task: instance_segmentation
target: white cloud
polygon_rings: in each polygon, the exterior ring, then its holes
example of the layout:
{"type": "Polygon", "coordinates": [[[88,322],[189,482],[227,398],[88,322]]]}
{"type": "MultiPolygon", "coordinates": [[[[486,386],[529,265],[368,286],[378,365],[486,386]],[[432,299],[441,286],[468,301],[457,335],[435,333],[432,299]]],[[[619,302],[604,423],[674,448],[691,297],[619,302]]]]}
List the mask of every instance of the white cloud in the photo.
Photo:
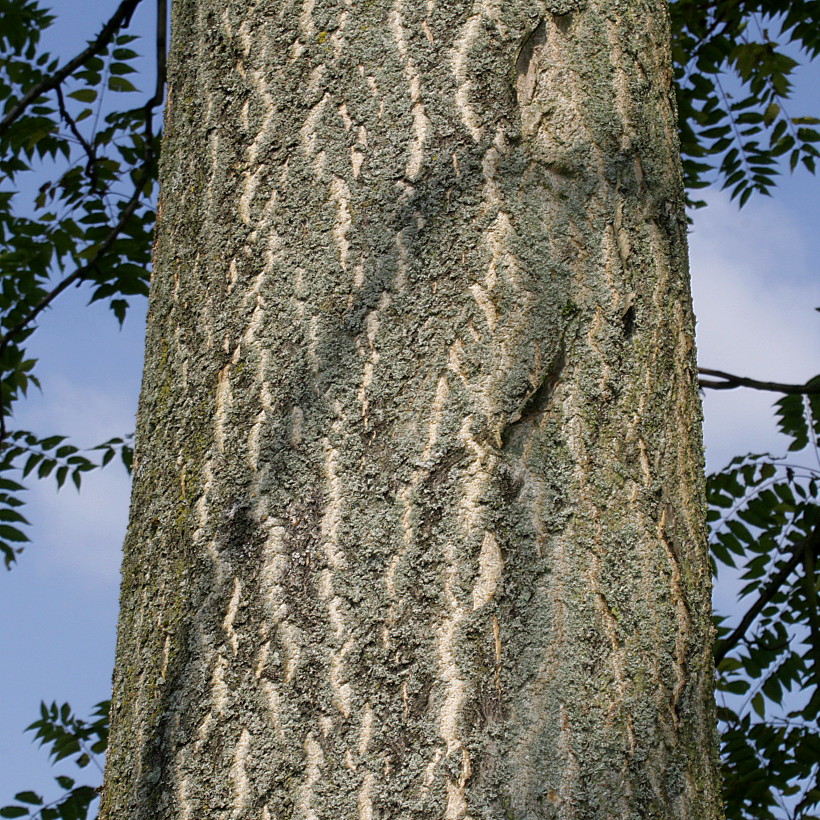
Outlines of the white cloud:
{"type": "Polygon", "coordinates": [[[63,575],[69,573],[84,585],[117,584],[121,555],[121,548],[127,522],[130,481],[122,466],[112,463],[106,470],[88,474],[84,477],[82,490],[79,494],[69,482],[58,494],[53,483],[42,481],[32,484],[28,500],[28,509],[33,525],[31,535],[32,541],[23,560],[34,562],[38,570],[48,575],[63,575]]]}

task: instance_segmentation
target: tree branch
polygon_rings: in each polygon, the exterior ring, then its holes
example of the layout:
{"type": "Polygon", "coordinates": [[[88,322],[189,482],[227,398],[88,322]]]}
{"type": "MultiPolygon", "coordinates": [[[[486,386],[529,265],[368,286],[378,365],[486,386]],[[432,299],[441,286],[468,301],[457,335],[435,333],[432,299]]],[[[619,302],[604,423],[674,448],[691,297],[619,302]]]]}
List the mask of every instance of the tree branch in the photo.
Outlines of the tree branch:
{"type": "Polygon", "coordinates": [[[122,0],[114,14],[104,26],[93,42],[78,55],[56,71],[53,75],[32,87],[4,117],[0,122],[0,137],[4,134],[8,129],[38,97],[58,86],[89,59],[103,51],[109,44],[119,29],[125,27],[129,24],[134,11],[141,0],[122,0]]]}
{"type": "Polygon", "coordinates": [[[727,373],[723,371],[702,368],[698,368],[699,374],[712,377],[722,381],[714,381],[703,379],[698,380],[699,386],[718,390],[734,389],[738,387],[743,387],[786,394],[809,395],[820,394],[820,382],[802,385],[760,381],[727,373]]]}
{"type": "Polygon", "coordinates": [[[818,524],[806,538],[794,545],[791,556],[775,576],[770,579],[761,592],[757,600],[745,614],[736,628],[724,639],[717,644],[714,651],[714,661],[716,665],[742,640],[750,626],[765,606],[769,603],[798,565],[804,561],[804,555],[809,553],[813,556],[820,546],[820,526],[818,524]]]}
{"type": "Polygon", "coordinates": [[[146,103],[146,109],[150,110],[162,103],[164,97],[167,63],[167,0],[157,0],[156,35],[156,83],[154,96],[146,103]]]}

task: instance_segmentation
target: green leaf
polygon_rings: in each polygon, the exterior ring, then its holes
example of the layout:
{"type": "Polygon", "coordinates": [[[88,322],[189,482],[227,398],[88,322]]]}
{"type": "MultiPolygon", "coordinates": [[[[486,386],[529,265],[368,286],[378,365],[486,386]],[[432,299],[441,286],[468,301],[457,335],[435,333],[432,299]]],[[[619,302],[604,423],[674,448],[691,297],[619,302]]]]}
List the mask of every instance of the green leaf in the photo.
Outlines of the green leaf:
{"type": "Polygon", "coordinates": [[[773,102],[766,107],[763,117],[763,121],[765,125],[770,126],[780,113],[781,109],[779,105],[773,102]]]}
{"type": "Polygon", "coordinates": [[[97,98],[97,91],[93,88],[82,88],[68,94],[67,96],[80,102],[87,103],[94,102],[97,98]]]}
{"type": "Polygon", "coordinates": [[[4,524],[0,524],[0,536],[3,540],[15,543],[24,543],[29,541],[27,536],[15,528],[4,524]]]}
{"type": "Polygon", "coordinates": [[[31,473],[34,468],[38,465],[43,458],[43,453],[32,453],[27,460],[23,470],[23,476],[25,477],[31,473]]]}
{"type": "Polygon", "coordinates": [[[792,442],[789,446],[789,451],[798,451],[804,449],[808,444],[809,436],[805,405],[801,395],[786,395],[775,403],[775,413],[778,420],[778,427],[782,433],[792,438],[792,442]]]}
{"type": "Polygon", "coordinates": [[[114,75],[120,76],[133,73],[137,71],[134,67],[122,62],[113,62],[109,67],[109,71],[114,75]]]}
{"type": "Polygon", "coordinates": [[[820,134],[817,130],[803,127],[797,129],[797,138],[805,142],[820,142],[820,134]]]}
{"type": "Polygon", "coordinates": [[[112,75],[108,79],[108,87],[111,91],[118,92],[134,92],[138,90],[133,84],[133,83],[121,76],[112,75]]]}
{"type": "Polygon", "coordinates": [[[15,794],[14,799],[19,802],[34,805],[40,805],[44,802],[41,797],[32,791],[25,791],[15,794]]]}
{"type": "Polygon", "coordinates": [[[783,692],[782,687],[779,681],[776,677],[770,677],[763,683],[763,693],[772,701],[778,704],[782,703],[783,692]]]}
{"type": "Polygon", "coordinates": [[[749,685],[748,681],[742,680],[736,680],[718,684],[718,689],[737,695],[742,695],[746,693],[749,688],[749,685]]]}

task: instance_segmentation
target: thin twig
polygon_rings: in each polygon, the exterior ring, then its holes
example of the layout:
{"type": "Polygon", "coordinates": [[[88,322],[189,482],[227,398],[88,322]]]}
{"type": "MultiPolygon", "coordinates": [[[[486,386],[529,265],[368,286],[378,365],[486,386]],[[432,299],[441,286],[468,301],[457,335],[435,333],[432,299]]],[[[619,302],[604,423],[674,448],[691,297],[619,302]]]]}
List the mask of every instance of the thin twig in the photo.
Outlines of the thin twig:
{"type": "Polygon", "coordinates": [[[49,77],[32,87],[8,113],[0,121],[0,137],[16,121],[35,100],[47,92],[57,87],[90,58],[99,54],[107,47],[120,29],[128,26],[134,11],[142,0],[122,0],[114,15],[109,19],[95,39],[89,46],[49,77]]]}
{"type": "Polygon", "coordinates": [[[727,373],[722,371],[704,368],[698,368],[699,374],[716,378],[722,381],[712,381],[704,379],[699,379],[698,384],[702,387],[719,390],[734,389],[738,387],[747,387],[759,390],[798,395],[809,395],[820,394],[820,381],[816,383],[803,385],[760,381],[727,373]]]}
{"type": "Polygon", "coordinates": [[[88,158],[88,162],[86,166],[86,172],[90,180],[92,189],[96,189],[96,164],[97,158],[94,148],[83,136],[79,130],[75,121],[70,115],[67,110],[61,86],[57,85],[55,89],[58,101],[59,109],[62,116],[69,128],[84,150],[88,158]]]}
{"type": "Polygon", "coordinates": [[[745,614],[741,621],[731,634],[717,644],[714,651],[714,660],[716,665],[740,642],[753,622],[762,610],[772,599],[789,577],[804,560],[804,554],[810,552],[814,554],[820,547],[820,524],[806,538],[794,545],[791,557],[769,581],[765,586],[756,601],[745,614]]]}

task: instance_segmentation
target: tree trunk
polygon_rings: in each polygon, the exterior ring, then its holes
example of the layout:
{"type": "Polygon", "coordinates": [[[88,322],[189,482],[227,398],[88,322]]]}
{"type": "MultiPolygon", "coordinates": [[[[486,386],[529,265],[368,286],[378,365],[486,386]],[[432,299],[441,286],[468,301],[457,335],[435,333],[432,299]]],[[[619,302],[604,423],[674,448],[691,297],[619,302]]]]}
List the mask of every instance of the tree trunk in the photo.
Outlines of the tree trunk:
{"type": "Polygon", "coordinates": [[[665,4],[652,0],[177,0],[175,9],[162,189],[130,527],[126,542],[111,737],[101,818],[108,820],[514,820],[549,818],[718,818],[709,600],[699,415],[665,4]]]}

